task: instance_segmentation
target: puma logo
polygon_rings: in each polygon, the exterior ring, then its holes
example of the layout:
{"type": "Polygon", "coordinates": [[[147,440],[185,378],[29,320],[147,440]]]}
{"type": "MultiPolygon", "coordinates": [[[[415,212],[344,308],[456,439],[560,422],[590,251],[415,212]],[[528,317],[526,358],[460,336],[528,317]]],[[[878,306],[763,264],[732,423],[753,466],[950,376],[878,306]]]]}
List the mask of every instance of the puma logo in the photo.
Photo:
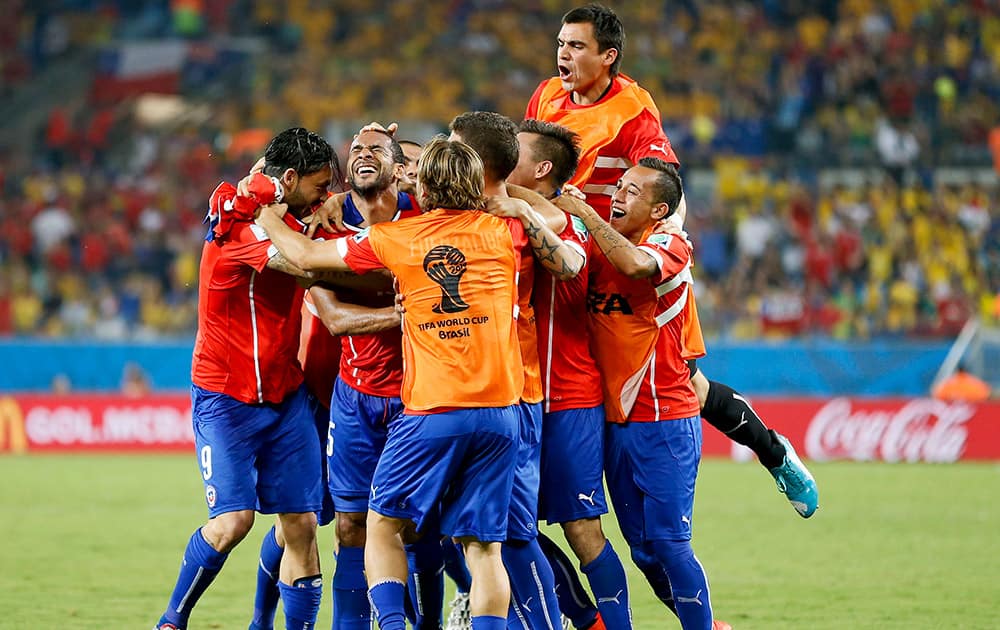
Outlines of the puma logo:
{"type": "Polygon", "coordinates": [[[700,599],[700,595],[702,591],[699,589],[694,597],[685,597],[675,594],[674,597],[675,601],[679,604],[684,603],[703,605],[700,599]]]}
{"type": "Polygon", "coordinates": [[[650,150],[657,151],[661,152],[666,155],[669,155],[665,141],[662,145],[650,144],[650,150]]]}
{"type": "Polygon", "coordinates": [[[597,506],[594,500],[594,496],[596,493],[596,488],[588,495],[582,493],[578,493],[578,500],[583,501],[589,502],[593,506],[597,506]]]}
{"type": "Polygon", "coordinates": [[[619,598],[623,594],[624,590],[623,589],[618,591],[614,597],[610,597],[598,598],[597,602],[598,604],[605,603],[614,603],[620,605],[621,603],[619,598]]]}

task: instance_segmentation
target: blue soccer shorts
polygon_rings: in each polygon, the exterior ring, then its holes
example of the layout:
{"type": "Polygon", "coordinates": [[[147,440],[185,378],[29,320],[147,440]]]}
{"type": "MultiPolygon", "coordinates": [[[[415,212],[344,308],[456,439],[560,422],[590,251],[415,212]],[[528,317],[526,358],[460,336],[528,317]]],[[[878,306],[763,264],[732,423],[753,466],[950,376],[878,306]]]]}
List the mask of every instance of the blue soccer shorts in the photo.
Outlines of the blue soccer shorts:
{"type": "Polygon", "coordinates": [[[426,415],[401,414],[390,426],[387,440],[372,481],[369,502],[370,509],[385,516],[414,521],[418,531],[424,532],[434,519],[434,513],[440,506],[440,532],[446,536],[467,537],[484,542],[501,542],[506,538],[508,514],[517,455],[518,433],[518,407],[462,409],[426,415]]]}
{"type": "Polygon", "coordinates": [[[623,535],[630,547],[657,540],[683,541],[691,539],[695,487],[702,446],[702,430],[700,417],[644,423],[607,424],[605,436],[605,467],[610,497],[623,535]]]}
{"type": "Polygon", "coordinates": [[[508,522],[508,539],[518,541],[531,541],[537,537],[538,502],[539,493],[542,439],[542,404],[521,402],[517,407],[519,411],[519,441],[513,489],[510,501],[510,512],[508,522]]]}
{"type": "Polygon", "coordinates": [[[198,460],[210,516],[241,510],[256,510],[264,514],[319,512],[323,505],[322,458],[317,439],[314,410],[304,386],[289,394],[281,403],[247,404],[224,394],[192,386],[192,419],[198,460]]]}
{"type": "Polygon", "coordinates": [[[587,408],[562,410],[544,414],[541,459],[541,483],[539,497],[539,516],[550,524],[564,523],[587,518],[596,518],[608,512],[603,478],[604,468],[604,433],[605,417],[603,405],[587,408]]]}
{"type": "Polygon", "coordinates": [[[327,445],[327,459],[329,474],[329,489],[338,513],[364,513],[368,511],[370,489],[375,470],[387,439],[389,422],[402,413],[403,405],[399,397],[387,398],[365,394],[346,384],[338,377],[335,381],[330,410],[330,439],[327,445]]]}

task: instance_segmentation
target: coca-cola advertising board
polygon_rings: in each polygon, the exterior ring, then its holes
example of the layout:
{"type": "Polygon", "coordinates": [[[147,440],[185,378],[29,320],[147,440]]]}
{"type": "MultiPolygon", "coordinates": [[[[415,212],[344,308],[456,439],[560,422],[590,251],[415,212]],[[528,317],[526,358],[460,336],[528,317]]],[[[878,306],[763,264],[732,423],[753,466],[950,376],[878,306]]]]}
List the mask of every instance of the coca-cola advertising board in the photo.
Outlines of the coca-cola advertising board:
{"type": "MultiPolygon", "coordinates": [[[[872,399],[843,397],[830,399],[788,398],[764,398],[752,400],[755,409],[765,422],[788,437],[803,458],[820,461],[952,462],[962,460],[1000,460],[1000,401],[981,403],[945,402],[927,398],[872,399]]],[[[190,398],[183,393],[146,395],[138,399],[115,395],[80,395],[58,396],[32,394],[0,396],[0,452],[127,452],[131,451],[194,452],[190,398]]],[[[751,459],[751,453],[705,423],[703,455],[729,457],[739,460],[751,459]]]]}
{"type": "MultiPolygon", "coordinates": [[[[818,461],[836,460],[943,463],[964,460],[1000,460],[1000,402],[971,403],[942,401],[929,398],[882,398],[876,399],[840,397],[831,399],[761,398],[752,401],[755,410],[766,423],[789,438],[802,458],[818,461]]],[[[751,455],[748,450],[735,444],[706,423],[704,427],[704,455],[729,455],[735,459],[749,459],[751,455]]]]}

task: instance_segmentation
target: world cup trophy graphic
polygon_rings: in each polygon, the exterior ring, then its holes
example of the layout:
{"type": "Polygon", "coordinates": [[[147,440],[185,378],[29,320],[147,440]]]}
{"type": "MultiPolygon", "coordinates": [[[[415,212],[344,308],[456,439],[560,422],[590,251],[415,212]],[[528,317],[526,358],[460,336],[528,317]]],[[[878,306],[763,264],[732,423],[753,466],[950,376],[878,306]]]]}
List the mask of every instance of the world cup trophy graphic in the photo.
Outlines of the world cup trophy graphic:
{"type": "Polygon", "coordinates": [[[436,313],[455,313],[468,309],[469,305],[462,300],[459,291],[459,283],[467,268],[465,255],[457,248],[447,245],[439,245],[430,250],[426,255],[423,262],[423,268],[428,277],[440,286],[442,291],[442,298],[440,303],[433,306],[432,310],[436,313]]]}

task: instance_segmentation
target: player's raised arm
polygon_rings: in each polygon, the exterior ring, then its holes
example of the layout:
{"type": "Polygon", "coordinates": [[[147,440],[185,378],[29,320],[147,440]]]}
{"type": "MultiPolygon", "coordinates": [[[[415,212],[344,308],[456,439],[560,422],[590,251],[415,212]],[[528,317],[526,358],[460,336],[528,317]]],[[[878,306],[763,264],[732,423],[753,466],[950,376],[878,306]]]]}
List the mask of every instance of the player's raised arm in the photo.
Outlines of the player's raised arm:
{"type": "Polygon", "coordinates": [[[292,265],[306,272],[317,272],[326,270],[343,271],[351,270],[345,262],[337,241],[315,241],[293,230],[284,222],[283,217],[287,209],[286,204],[273,204],[262,207],[256,221],[267,233],[268,237],[281,255],[292,265]]]}
{"type": "Polygon", "coordinates": [[[514,198],[524,200],[537,212],[539,216],[555,235],[561,233],[566,227],[566,216],[554,203],[537,192],[525,187],[507,182],[506,186],[508,194],[514,198]]]}
{"type": "Polygon", "coordinates": [[[560,280],[564,280],[575,277],[583,267],[586,261],[585,256],[578,250],[560,238],[533,208],[525,200],[508,197],[491,197],[488,202],[487,211],[498,216],[517,218],[522,224],[531,244],[536,258],[546,269],[560,280]]]}

